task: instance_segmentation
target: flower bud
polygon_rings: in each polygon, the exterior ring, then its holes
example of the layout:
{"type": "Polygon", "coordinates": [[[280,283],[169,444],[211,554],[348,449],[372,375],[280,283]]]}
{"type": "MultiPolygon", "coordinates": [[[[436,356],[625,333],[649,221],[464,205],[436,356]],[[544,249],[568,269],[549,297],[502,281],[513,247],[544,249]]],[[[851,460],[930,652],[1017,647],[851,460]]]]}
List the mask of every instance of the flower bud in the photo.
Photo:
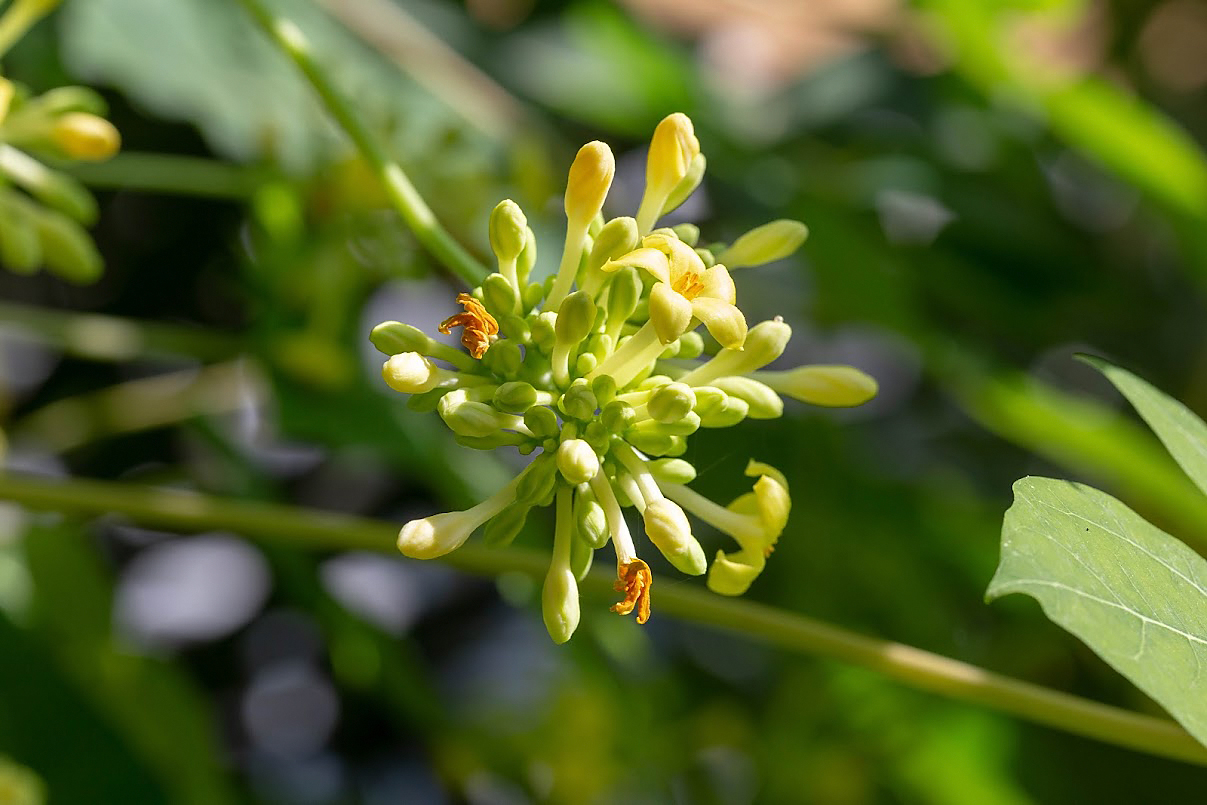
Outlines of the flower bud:
{"type": "Polygon", "coordinates": [[[31,211],[42,254],[41,258],[47,268],[64,279],[79,284],[91,283],[100,277],[103,267],[103,262],[91,238],[85,230],[72,219],[56,211],[43,208],[35,208],[31,211]]]}
{"type": "Polygon", "coordinates": [[[466,511],[448,512],[410,521],[403,526],[398,535],[397,546],[404,555],[416,559],[432,559],[446,554],[461,546],[481,523],[480,514],[475,508],[466,511]]]}
{"type": "Polygon", "coordinates": [[[693,250],[706,268],[714,266],[718,264],[718,260],[710,249],[704,248],[697,248],[693,250]]]}
{"type": "Polygon", "coordinates": [[[580,618],[579,596],[577,583],[573,572],[569,565],[554,564],[547,573],[542,590],[542,615],[547,630],[554,642],[559,644],[564,643],[571,637],[578,625],[580,618]]]}
{"type": "Polygon", "coordinates": [[[599,362],[597,358],[592,354],[587,352],[577,356],[575,363],[575,372],[581,376],[585,376],[589,374],[598,366],[599,362]]]}
{"type": "Polygon", "coordinates": [[[120,148],[120,136],[116,128],[108,121],[96,115],[83,112],[69,112],[58,117],[52,125],[49,134],[51,142],[71,159],[90,161],[101,161],[111,158],[120,148]]]}
{"type": "Polygon", "coordinates": [[[481,360],[482,366],[501,378],[514,376],[522,364],[524,357],[523,353],[519,346],[509,340],[499,340],[490,345],[481,360]]]}
{"type": "Polygon", "coordinates": [[[639,242],[639,236],[635,219],[629,217],[618,217],[607,222],[595,238],[586,265],[591,269],[599,269],[610,261],[634,250],[639,242]]]}
{"type": "Polygon", "coordinates": [[[696,479],[696,470],[690,463],[681,459],[668,458],[650,461],[647,465],[650,472],[657,481],[685,485],[696,479]]]}
{"type": "Polygon", "coordinates": [[[701,417],[705,417],[724,407],[728,396],[721,390],[712,386],[698,386],[693,389],[696,399],[695,410],[701,417]]]}
{"type": "Polygon", "coordinates": [[[701,356],[704,350],[704,343],[702,335],[696,331],[689,331],[680,336],[679,341],[679,352],[677,357],[681,359],[693,360],[701,356]]]}
{"type": "Polygon", "coordinates": [[[391,388],[402,393],[415,394],[426,392],[436,387],[440,379],[438,370],[433,362],[416,352],[403,352],[393,356],[383,364],[382,375],[387,385],[391,388]]]}
{"type": "Polygon", "coordinates": [[[593,563],[594,548],[576,533],[571,544],[570,568],[576,580],[580,582],[585,579],[593,563]]]}
{"type": "Polygon", "coordinates": [[[783,371],[766,371],[753,373],[754,378],[780,392],[800,401],[822,406],[839,407],[857,406],[873,398],[879,389],[874,378],[853,367],[845,366],[814,365],[783,371]]]}
{"type": "MultiPolygon", "coordinates": [[[[516,268],[518,282],[521,287],[525,287],[537,258],[537,245],[535,235],[531,227],[526,227],[525,238],[525,245],[518,258],[516,268]]],[[[540,301],[539,297],[528,305],[528,296],[525,294],[524,301],[527,309],[531,309],[540,301]]]]}
{"type": "Polygon", "coordinates": [[[562,442],[557,451],[556,459],[558,468],[562,475],[569,484],[576,485],[590,481],[599,472],[599,459],[593,448],[585,441],[581,439],[569,439],[562,442]]]}
{"type": "Polygon", "coordinates": [[[680,382],[693,386],[707,384],[718,377],[747,374],[772,362],[782,354],[791,336],[791,328],[778,317],[772,320],[761,322],[749,330],[741,350],[724,349],[706,363],[679,378],[680,382]]]}
{"type": "Polygon", "coordinates": [[[584,228],[601,209],[615,173],[615,161],[611,149],[603,142],[593,141],[580,148],[570,168],[565,199],[565,209],[568,218],[584,228]]]}
{"type": "Polygon", "coordinates": [[[689,522],[681,507],[669,499],[661,498],[647,503],[643,516],[646,533],[650,540],[673,566],[685,574],[702,575],[708,566],[702,547],[692,534],[689,522]]]}
{"type": "Polygon", "coordinates": [[[677,208],[687,200],[700,184],[706,171],[707,161],[703,154],[697,153],[693,158],[686,174],[671,192],[663,206],[662,212],[663,216],[677,208]]]}
{"type": "Polygon", "coordinates": [[[604,510],[587,487],[581,487],[576,494],[573,509],[577,535],[592,548],[596,549],[604,547],[608,542],[610,535],[604,510]]]}
{"type": "Polygon", "coordinates": [[[676,291],[666,281],[654,284],[649,296],[649,318],[661,343],[666,344],[676,339],[685,332],[693,316],[692,303],[676,291]]]}
{"type": "Polygon", "coordinates": [[[602,407],[612,402],[617,392],[617,388],[615,380],[609,375],[599,375],[591,381],[591,389],[596,398],[598,405],[602,407]]]}
{"type": "Polygon", "coordinates": [[[517,259],[527,244],[527,220],[518,204],[508,198],[498,204],[492,212],[489,222],[489,237],[491,248],[500,262],[509,263],[517,259]]]}
{"type": "Polygon", "coordinates": [[[664,456],[670,454],[678,444],[677,440],[683,438],[661,431],[648,431],[636,428],[631,428],[624,433],[624,440],[643,453],[653,456],[664,456]]]}
{"type": "Polygon", "coordinates": [[[614,275],[609,286],[606,307],[607,319],[606,332],[615,342],[619,337],[623,323],[634,313],[641,295],[642,287],[641,279],[634,268],[626,267],[618,270],[614,275]]]}
{"type": "Polygon", "coordinates": [[[605,406],[601,413],[600,422],[610,433],[620,435],[636,422],[636,413],[634,407],[628,403],[620,400],[614,400],[605,406]]]}
{"type": "Polygon", "coordinates": [[[495,390],[492,400],[495,407],[504,412],[515,414],[523,414],[536,404],[538,397],[538,392],[531,384],[521,381],[511,381],[499,385],[495,390]]]}
{"type": "Polygon", "coordinates": [[[583,341],[591,331],[597,315],[597,308],[591,295],[585,291],[578,291],[567,296],[563,301],[558,311],[555,323],[555,337],[558,342],[569,345],[576,345],[583,341]]]}
{"type": "Polygon", "coordinates": [[[681,223],[671,228],[672,233],[682,241],[690,246],[694,247],[697,245],[700,233],[698,226],[690,223],[681,223]]]}
{"type": "Polygon", "coordinates": [[[0,191],[0,232],[4,233],[0,241],[0,259],[6,267],[17,273],[27,274],[36,271],[42,262],[42,246],[39,236],[36,218],[31,209],[33,205],[27,201],[18,193],[0,191]]]}
{"type": "Polygon", "coordinates": [[[669,422],[660,422],[650,419],[638,421],[625,432],[624,438],[628,439],[634,431],[666,433],[672,435],[689,435],[698,430],[701,424],[701,417],[692,411],[688,411],[679,419],[669,422]]]}
{"type": "MultiPolygon", "coordinates": [[[[656,128],[651,141],[647,157],[646,184],[637,219],[640,230],[648,232],[663,212],[669,199],[692,170],[695,157],[701,152],[690,118],[681,113],[673,113],[662,120],[656,128]]],[[[689,188],[682,198],[686,198],[694,188],[689,188]]]]}
{"type": "Polygon", "coordinates": [[[726,395],[722,405],[712,410],[708,414],[700,415],[700,427],[715,428],[721,428],[733,426],[745,419],[749,412],[749,405],[743,400],[737,397],[726,395]]]}
{"type": "Polygon", "coordinates": [[[554,455],[548,452],[542,452],[524,471],[517,484],[516,491],[516,499],[532,505],[537,505],[554,491],[557,480],[557,467],[554,455]]]}
{"type": "Polygon", "coordinates": [[[608,452],[612,435],[598,420],[593,420],[587,424],[583,431],[583,437],[591,446],[596,451],[597,455],[603,456],[608,452]]]}
{"type": "Polygon", "coordinates": [[[546,406],[541,405],[529,408],[523,415],[524,424],[536,437],[542,439],[553,438],[559,435],[561,427],[556,415],[552,409],[546,406]]]}
{"type": "Polygon", "coordinates": [[[531,323],[531,339],[533,343],[546,353],[551,351],[556,338],[555,329],[556,313],[552,311],[546,311],[539,314],[531,323]]]}
{"type": "Polygon", "coordinates": [[[467,400],[465,391],[457,390],[444,395],[436,408],[440,416],[455,434],[472,437],[487,437],[506,427],[517,424],[518,419],[512,415],[501,413],[488,404],[467,400]]]}
{"type": "Polygon", "coordinates": [[[738,376],[729,376],[711,381],[712,386],[720,389],[730,396],[740,398],[749,405],[748,416],[752,419],[775,419],[783,414],[783,401],[770,387],[754,379],[738,376]]]}
{"type": "Polygon", "coordinates": [[[493,273],[486,277],[481,286],[482,300],[484,306],[488,312],[498,319],[514,313],[520,308],[520,297],[516,288],[503,274],[493,273]]]}
{"type": "Polygon", "coordinates": [[[656,390],[649,398],[647,405],[650,416],[659,423],[671,423],[680,421],[695,407],[696,401],[695,395],[691,388],[681,383],[669,383],[656,390]]]}
{"type": "Polygon", "coordinates": [[[509,504],[486,524],[483,535],[483,543],[490,547],[503,547],[512,543],[524,526],[528,515],[532,507],[530,503],[524,501],[516,500],[509,504]]]}
{"type": "Polygon", "coordinates": [[[755,228],[742,235],[729,247],[717,255],[717,260],[731,269],[748,266],[762,265],[788,256],[795,252],[806,240],[808,233],[807,227],[802,222],[786,219],[780,219],[755,228]]]}
{"type": "Polygon", "coordinates": [[[598,407],[597,401],[587,381],[580,377],[572,383],[570,387],[562,396],[559,402],[559,407],[566,416],[571,418],[585,421],[593,418],[598,407]]]}
{"type": "Polygon", "coordinates": [[[426,354],[432,354],[432,347],[438,343],[420,330],[410,325],[394,321],[388,321],[375,326],[370,334],[370,339],[373,345],[381,352],[387,355],[394,355],[404,352],[414,352],[426,354]]]}

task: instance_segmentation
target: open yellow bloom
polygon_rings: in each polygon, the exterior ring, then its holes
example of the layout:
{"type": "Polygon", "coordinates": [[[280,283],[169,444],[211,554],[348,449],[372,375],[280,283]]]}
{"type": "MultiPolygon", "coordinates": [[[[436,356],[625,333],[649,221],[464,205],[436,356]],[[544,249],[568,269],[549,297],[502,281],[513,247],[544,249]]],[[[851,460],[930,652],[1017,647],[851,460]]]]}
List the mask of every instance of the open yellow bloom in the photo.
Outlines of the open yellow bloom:
{"type": "Polygon", "coordinates": [[[693,248],[673,236],[654,234],[644,238],[638,259],[615,261],[616,266],[631,264],[643,268],[658,280],[650,292],[650,318],[662,343],[669,343],[684,333],[694,318],[702,322],[714,338],[725,348],[741,349],[747,332],[745,317],[736,306],[736,288],[726,267],[720,264],[707,268],[693,248]],[[656,259],[659,253],[664,259],[656,259]]]}

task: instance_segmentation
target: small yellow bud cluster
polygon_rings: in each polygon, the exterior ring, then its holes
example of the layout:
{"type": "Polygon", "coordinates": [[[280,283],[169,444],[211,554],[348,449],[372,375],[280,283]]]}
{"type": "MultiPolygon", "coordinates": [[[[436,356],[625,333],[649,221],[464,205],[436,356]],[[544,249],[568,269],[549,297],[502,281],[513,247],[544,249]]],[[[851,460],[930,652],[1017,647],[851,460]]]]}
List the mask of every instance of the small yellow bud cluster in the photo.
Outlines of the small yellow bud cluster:
{"type": "Polygon", "coordinates": [[[858,405],[875,395],[876,382],[852,366],[809,366],[786,370],[765,369],[783,353],[792,331],[780,318],[747,326],[728,267],[760,265],[789,255],[802,244],[808,231],[800,222],[781,220],[756,228],[727,246],[697,249],[698,229],[691,224],[656,229],[659,218],[684,200],[702,180],[705,161],[689,118],[673,113],[658,125],[649,150],[645,192],[636,216],[603,220],[602,210],[616,168],[611,150],[600,141],[584,145],[571,165],[565,199],[567,231],[558,271],[546,283],[529,281],[537,244],[522,210],[508,199],[492,213],[488,234],[500,268],[471,293],[457,297],[464,310],[447,319],[440,332],[460,326],[466,354],[403,323],[387,322],[374,329],[370,339],[387,356],[382,375],[389,388],[411,395],[410,407],[437,413],[462,445],[480,449],[511,447],[534,458],[505,489],[471,509],[410,521],[400,531],[398,546],[407,557],[430,558],[452,551],[483,525],[487,544],[507,544],[523,529],[532,508],[554,505],[556,516],[551,563],[542,592],[543,619],[553,640],[564,643],[579,624],[578,585],[590,568],[595,551],[612,543],[620,600],[612,609],[644,623],[651,613],[653,573],[638,551],[622,510],[631,507],[640,515],[645,535],[670,566],[687,575],[708,575],[707,585],[718,594],[741,595],[758,576],[787,523],[791,505],[786,477],[773,467],[751,460],[752,490],[722,507],[689,488],[696,470],[681,457],[692,432],[781,416],[784,395],[823,406],[858,405]],[[739,550],[717,552],[712,563],[692,528],[692,516],[733,539],[739,550]],[[708,357],[703,331],[716,343],[708,357]]]}
{"type": "MultiPolygon", "coordinates": [[[[121,140],[116,128],[103,117],[105,103],[96,93],[83,87],[61,87],[33,97],[26,88],[0,77],[0,262],[14,272],[31,273],[43,266],[67,280],[79,283],[91,282],[101,275],[101,259],[86,230],[97,218],[96,202],[86,188],[71,175],[48,167],[34,155],[70,161],[96,161],[111,158],[118,150],[121,140]]],[[[48,11],[54,3],[17,0],[0,18],[0,52],[7,33],[48,11]]]]}

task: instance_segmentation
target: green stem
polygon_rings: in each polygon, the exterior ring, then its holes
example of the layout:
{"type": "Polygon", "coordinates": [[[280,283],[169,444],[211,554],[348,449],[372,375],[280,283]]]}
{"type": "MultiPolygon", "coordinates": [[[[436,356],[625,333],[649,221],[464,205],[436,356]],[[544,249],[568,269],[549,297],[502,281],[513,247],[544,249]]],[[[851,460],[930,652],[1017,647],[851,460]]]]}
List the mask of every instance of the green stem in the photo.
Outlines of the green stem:
{"type": "MultiPolygon", "coordinates": [[[[1030,721],[1117,745],[1172,759],[1207,765],[1207,749],[1173,722],[1126,711],[995,674],[975,666],[898,643],[862,636],[822,622],[756,603],[725,598],[683,585],[664,585],[657,594],[658,611],[748,636],[754,636],[786,649],[825,656],[871,669],[911,686],[960,700],[992,708],[1030,721]]],[[[140,524],[188,531],[231,530],[249,537],[325,549],[393,551],[398,525],[341,514],[276,505],[217,499],[174,490],[86,480],[52,480],[0,474],[0,497],[32,508],[85,515],[120,513],[140,524]]],[[[547,554],[519,549],[497,550],[471,543],[440,560],[465,571],[487,576],[514,570],[540,580],[547,568],[547,554]]],[[[600,596],[613,594],[610,574],[590,573],[582,584],[583,589],[600,596]]]]}
{"type": "Polygon", "coordinates": [[[349,102],[331,83],[323,69],[313,57],[309,41],[293,22],[270,11],[261,0],[241,0],[244,7],[280,49],[292,59],[319,96],[327,110],[352,141],[364,159],[383,184],[391,201],[406,223],[426,249],[471,287],[479,284],[489,274],[488,270],[463,249],[439,223],[400,165],[389,157],[383,145],[358,116],[349,102]]]}
{"type": "Polygon", "coordinates": [[[236,336],[218,334],[205,329],[141,321],[99,314],[68,312],[47,308],[4,302],[0,302],[0,320],[4,325],[41,342],[53,345],[69,355],[86,359],[119,362],[149,355],[160,356],[188,356],[207,362],[229,359],[244,351],[246,344],[236,336]]]}
{"type": "Polygon", "coordinates": [[[142,192],[187,195],[226,199],[242,199],[250,196],[266,176],[265,172],[212,159],[152,153],[122,152],[103,162],[93,163],[78,162],[56,166],[90,186],[103,189],[122,189],[142,192]]]}

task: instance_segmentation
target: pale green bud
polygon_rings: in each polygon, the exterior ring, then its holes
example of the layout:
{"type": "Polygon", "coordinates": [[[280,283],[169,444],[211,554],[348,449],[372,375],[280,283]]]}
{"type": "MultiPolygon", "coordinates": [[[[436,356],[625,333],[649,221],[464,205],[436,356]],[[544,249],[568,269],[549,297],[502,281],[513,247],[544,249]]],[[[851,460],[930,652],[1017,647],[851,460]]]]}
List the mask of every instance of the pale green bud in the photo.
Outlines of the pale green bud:
{"type": "Polygon", "coordinates": [[[536,307],[544,297],[547,289],[543,283],[531,283],[524,286],[522,297],[522,309],[526,311],[536,307]]]}
{"type": "Polygon", "coordinates": [[[516,488],[516,499],[535,506],[555,490],[557,479],[557,468],[554,455],[548,452],[544,452],[534,460],[524,472],[519,481],[516,488]]]}
{"type": "Polygon", "coordinates": [[[731,269],[747,266],[757,266],[777,260],[792,254],[803,244],[808,235],[808,228],[802,222],[786,219],[780,219],[755,228],[740,236],[732,245],[717,256],[717,260],[731,269]]]}
{"type": "Polygon", "coordinates": [[[556,339],[555,326],[557,315],[554,311],[547,311],[540,313],[531,323],[531,336],[532,342],[545,352],[551,351],[556,339]]]}
{"type": "Polygon", "coordinates": [[[68,175],[51,170],[23,152],[14,148],[0,149],[0,171],[44,204],[55,208],[84,224],[93,224],[97,214],[97,206],[95,200],[82,184],[68,175]]]}
{"type": "Polygon", "coordinates": [[[700,417],[700,427],[715,428],[721,428],[733,426],[745,419],[749,412],[749,405],[743,400],[737,397],[726,395],[724,402],[721,406],[700,417]]]}
{"type": "Polygon", "coordinates": [[[542,614],[547,630],[554,642],[560,644],[568,641],[576,629],[580,619],[579,594],[575,575],[569,565],[562,566],[554,564],[547,573],[542,590],[542,614]]]}
{"type": "Polygon", "coordinates": [[[695,247],[698,241],[700,233],[698,226],[690,223],[682,223],[670,228],[672,233],[682,241],[690,246],[695,247]]]}
{"type": "Polygon", "coordinates": [[[712,386],[698,386],[693,389],[696,397],[696,406],[694,410],[703,418],[725,407],[728,396],[721,390],[712,386]]]}
{"type": "Polygon", "coordinates": [[[817,405],[836,407],[848,407],[863,404],[875,396],[878,390],[878,385],[874,378],[851,366],[816,365],[799,367],[791,370],[755,372],[753,377],[780,392],[801,401],[817,405]]]}
{"type": "Polygon", "coordinates": [[[593,418],[598,407],[598,403],[587,381],[582,378],[577,378],[562,396],[558,404],[563,414],[573,419],[588,420],[593,418]]]}
{"type": "Polygon", "coordinates": [[[599,269],[606,263],[635,249],[639,241],[639,237],[636,221],[630,217],[618,217],[607,222],[594,239],[586,265],[591,269],[599,269]]]}
{"type": "Polygon", "coordinates": [[[101,275],[103,262],[89,234],[74,220],[56,211],[43,208],[32,209],[34,222],[42,253],[42,261],[49,270],[69,281],[81,284],[93,282],[101,275]]]}
{"type": "Polygon", "coordinates": [[[437,386],[440,380],[439,371],[433,362],[416,352],[403,352],[393,356],[383,364],[382,375],[386,384],[396,391],[409,394],[417,394],[429,391],[437,386]]]}
{"type": "Polygon", "coordinates": [[[749,330],[741,350],[724,349],[706,363],[679,378],[681,382],[694,386],[706,384],[719,377],[747,374],[772,362],[782,354],[791,336],[791,328],[778,318],[762,322],[749,330]]]}
{"type": "Polygon", "coordinates": [[[611,149],[603,142],[593,141],[581,147],[570,168],[565,197],[565,210],[568,218],[584,227],[600,212],[614,175],[615,161],[611,149]]]}
{"type": "Polygon", "coordinates": [[[482,365],[496,375],[502,378],[512,377],[517,373],[524,360],[523,352],[518,345],[507,340],[500,340],[493,343],[488,349],[481,361],[482,365]]]}
{"type": "Polygon", "coordinates": [[[493,405],[500,410],[514,414],[523,414],[537,403],[538,395],[537,391],[531,384],[522,381],[512,381],[501,384],[497,387],[493,395],[493,405]]]}
{"type": "Polygon", "coordinates": [[[388,321],[375,326],[370,334],[370,341],[381,352],[387,355],[393,355],[406,352],[414,352],[426,354],[431,354],[431,348],[436,342],[421,330],[410,325],[394,321],[388,321]]]}
{"type": "Polygon", "coordinates": [[[529,503],[517,500],[507,506],[487,523],[483,535],[483,544],[492,547],[501,547],[511,544],[524,526],[528,515],[532,507],[529,503]]]}
{"type": "Polygon", "coordinates": [[[437,407],[438,413],[448,426],[455,434],[472,437],[484,437],[491,436],[502,428],[506,422],[501,417],[510,416],[501,414],[488,404],[465,400],[457,396],[457,392],[451,392],[443,397],[437,407]]]}
{"type": "Polygon", "coordinates": [[[694,251],[706,268],[712,267],[718,263],[718,261],[714,254],[710,249],[704,248],[696,248],[694,251]]]}
{"type": "Polygon", "coordinates": [[[631,267],[624,267],[616,271],[609,286],[606,308],[608,325],[607,332],[615,340],[619,335],[621,326],[635,311],[643,289],[641,281],[636,269],[631,267]]]}
{"type": "Polygon", "coordinates": [[[658,360],[669,360],[677,357],[680,348],[679,339],[675,339],[675,340],[666,345],[666,347],[658,357],[658,360]]]}
{"type": "Polygon", "coordinates": [[[591,331],[595,321],[597,309],[591,294],[585,291],[578,291],[567,296],[563,301],[557,313],[555,324],[555,338],[563,344],[575,345],[584,340],[591,331]]]}
{"type": "Polygon", "coordinates": [[[489,237],[491,248],[501,262],[510,262],[516,260],[524,249],[527,242],[527,220],[520,207],[513,200],[505,199],[498,204],[492,212],[489,222],[489,237]]]}
{"type": "Polygon", "coordinates": [[[641,391],[653,391],[669,383],[673,382],[672,378],[666,375],[651,375],[638,384],[637,388],[641,391]]]}
{"type": "Polygon", "coordinates": [[[636,413],[634,407],[628,403],[620,400],[613,400],[605,406],[601,412],[600,422],[610,433],[618,435],[624,432],[636,422],[636,413]]]}
{"type": "Polygon", "coordinates": [[[461,546],[481,523],[482,512],[476,507],[466,511],[448,512],[410,521],[403,526],[398,535],[397,546],[404,555],[416,559],[432,559],[446,554],[461,546]]]}
{"type": "Polygon", "coordinates": [[[514,285],[501,274],[492,272],[481,284],[482,301],[488,312],[498,319],[513,313],[520,308],[520,300],[518,292],[514,285]]]}
{"type": "Polygon", "coordinates": [[[507,314],[497,319],[499,324],[500,332],[506,339],[514,341],[520,344],[527,344],[530,340],[530,330],[527,321],[521,316],[514,314],[507,314]]]}
{"type": "MultiPolygon", "coordinates": [[[[526,227],[525,236],[525,245],[518,258],[516,268],[518,281],[521,287],[525,287],[528,282],[531,271],[537,259],[537,244],[535,234],[530,227],[526,227]]],[[[529,305],[529,297],[525,294],[524,301],[526,306],[525,310],[531,309],[540,301],[539,297],[529,305]]]]}
{"type": "Polygon", "coordinates": [[[704,352],[704,341],[702,335],[696,331],[689,331],[682,334],[678,340],[679,346],[678,358],[682,359],[693,360],[699,357],[704,352]]]}
{"type": "Polygon", "coordinates": [[[523,415],[524,424],[536,437],[541,439],[557,437],[560,433],[561,427],[554,411],[549,407],[541,405],[529,408],[523,415]]]}
{"type": "Polygon", "coordinates": [[[699,415],[689,410],[679,419],[667,422],[661,422],[653,420],[643,420],[636,423],[626,432],[625,438],[635,430],[666,433],[672,435],[690,435],[701,427],[701,419],[699,415]]]}
{"type": "Polygon", "coordinates": [[[36,218],[32,210],[32,204],[24,200],[21,194],[0,191],[0,232],[4,233],[0,240],[0,258],[5,266],[15,272],[24,274],[36,271],[42,262],[43,256],[36,218]]]}
{"type": "Polygon", "coordinates": [[[646,533],[650,540],[676,569],[688,575],[702,575],[707,568],[707,561],[702,548],[691,532],[690,524],[682,508],[669,499],[661,498],[647,503],[643,516],[646,533]]]}
{"type": "Polygon", "coordinates": [[[685,485],[694,480],[697,474],[693,465],[681,459],[669,458],[650,461],[647,465],[650,472],[657,481],[676,484],[685,485]]]}
{"type": "Polygon", "coordinates": [[[580,582],[585,579],[593,563],[594,549],[576,533],[571,544],[570,568],[576,580],[580,582]]]}
{"type": "Polygon", "coordinates": [[[598,420],[593,420],[587,424],[583,431],[583,437],[592,447],[596,451],[597,455],[603,456],[608,452],[612,435],[598,420]]]}
{"type": "Polygon", "coordinates": [[[605,512],[588,488],[580,487],[575,497],[573,511],[578,535],[592,548],[598,549],[606,545],[610,537],[605,512]]]}
{"type": "Polygon", "coordinates": [[[719,378],[711,381],[711,385],[722,390],[732,397],[740,398],[749,405],[748,416],[752,419],[772,419],[780,417],[783,412],[783,401],[769,386],[748,377],[732,376],[719,378]]]}
{"type": "Polygon", "coordinates": [[[660,387],[650,396],[647,405],[650,416],[659,423],[669,423],[678,422],[691,413],[696,403],[695,395],[690,387],[683,384],[673,382],[660,387]]]}
{"type": "Polygon", "coordinates": [[[569,484],[576,485],[590,481],[599,472],[599,459],[593,448],[585,441],[581,439],[569,439],[562,442],[558,449],[556,459],[558,468],[562,475],[569,484]]]}
{"type": "Polygon", "coordinates": [[[693,158],[685,175],[671,192],[662,208],[663,215],[677,208],[686,201],[700,184],[705,173],[707,164],[705,156],[701,153],[697,153],[693,158]]]}
{"type": "Polygon", "coordinates": [[[609,375],[600,375],[593,379],[591,383],[591,389],[597,400],[597,404],[602,407],[607,405],[612,402],[617,392],[617,386],[615,380],[609,375]]]}
{"type": "Polygon", "coordinates": [[[578,375],[584,376],[590,373],[598,366],[599,360],[591,353],[587,352],[577,356],[575,363],[575,370],[578,375]]]}
{"type": "Polygon", "coordinates": [[[657,432],[646,431],[638,428],[630,428],[624,435],[624,440],[643,453],[653,456],[678,455],[674,451],[686,442],[683,437],[661,431],[657,432]]]}

